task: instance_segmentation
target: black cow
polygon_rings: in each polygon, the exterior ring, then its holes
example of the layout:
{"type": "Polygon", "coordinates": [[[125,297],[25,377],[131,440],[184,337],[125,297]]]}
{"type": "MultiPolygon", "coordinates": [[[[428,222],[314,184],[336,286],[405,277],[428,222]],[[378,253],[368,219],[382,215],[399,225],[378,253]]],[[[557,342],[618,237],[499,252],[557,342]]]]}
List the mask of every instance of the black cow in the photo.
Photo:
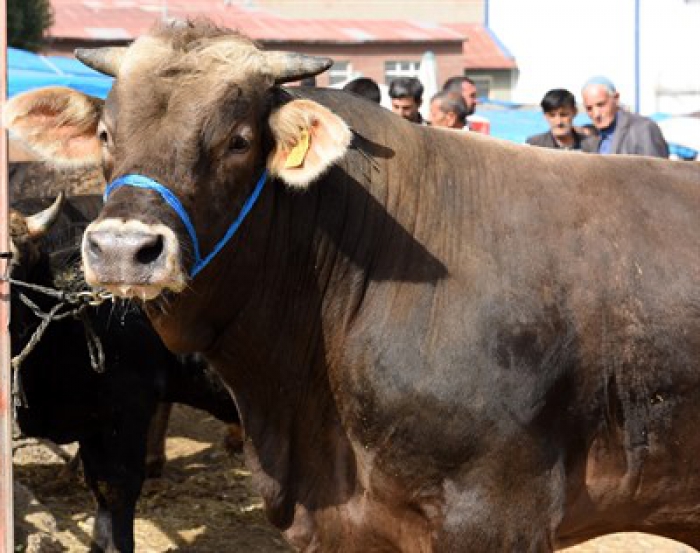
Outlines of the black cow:
{"type": "MultiPolygon", "coordinates": [[[[134,550],[133,524],[135,507],[145,475],[146,449],[149,424],[159,403],[163,401],[182,403],[207,411],[222,421],[237,423],[237,412],[229,393],[198,355],[177,356],[167,351],[140,309],[132,303],[108,303],[97,306],[84,306],[84,316],[72,316],[51,322],[35,346],[22,361],[16,374],[16,421],[24,435],[49,439],[60,444],[77,441],[87,483],[98,503],[92,551],[128,552],[134,550]],[[105,363],[92,363],[85,330],[99,339],[90,343],[103,349],[105,363]]],[[[60,198],[47,209],[47,200],[26,199],[15,204],[11,217],[11,235],[14,254],[11,277],[20,281],[70,292],[84,288],[79,267],[79,242],[83,231],[103,203],[99,196],[70,197],[62,207],[60,198]],[[25,218],[20,212],[35,214],[25,218]]],[[[35,306],[46,314],[61,301],[51,295],[18,285],[12,287],[11,335],[13,355],[18,355],[30,341],[41,321],[34,312],[35,306]]],[[[73,309],[69,304],[56,314],[73,309]]]]}
{"type": "Polygon", "coordinates": [[[244,37],[201,23],[160,27],[125,48],[78,52],[91,65],[117,77],[105,104],[67,89],[50,89],[13,98],[5,118],[14,131],[37,151],[62,160],[101,160],[110,182],[107,204],[83,237],[83,259],[87,281],[124,296],[144,299],[147,314],[169,349],[203,352],[234,393],[246,434],[246,457],[271,518],[301,550],[332,552],[542,552],[608,532],[634,530],[658,533],[700,547],[700,435],[695,427],[700,410],[700,165],[633,156],[591,156],[518,146],[472,133],[457,133],[413,125],[379,107],[345,92],[318,89],[286,90],[277,85],[323,71],[332,61],[287,53],[262,51],[244,37]]]}

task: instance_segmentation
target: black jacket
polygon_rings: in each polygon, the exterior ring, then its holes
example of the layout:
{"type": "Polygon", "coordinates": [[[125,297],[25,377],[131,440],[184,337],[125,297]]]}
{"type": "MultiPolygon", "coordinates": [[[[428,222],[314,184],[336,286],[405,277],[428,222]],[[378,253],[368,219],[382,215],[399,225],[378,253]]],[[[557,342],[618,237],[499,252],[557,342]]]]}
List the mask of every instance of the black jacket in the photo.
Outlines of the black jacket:
{"type": "MultiPolygon", "coordinates": [[[[583,152],[596,153],[598,144],[596,136],[587,136],[577,132],[574,129],[577,147],[573,148],[575,150],[579,150],[583,152]]],[[[528,137],[526,143],[535,146],[557,149],[561,149],[554,138],[551,132],[548,132],[528,137]]]]}

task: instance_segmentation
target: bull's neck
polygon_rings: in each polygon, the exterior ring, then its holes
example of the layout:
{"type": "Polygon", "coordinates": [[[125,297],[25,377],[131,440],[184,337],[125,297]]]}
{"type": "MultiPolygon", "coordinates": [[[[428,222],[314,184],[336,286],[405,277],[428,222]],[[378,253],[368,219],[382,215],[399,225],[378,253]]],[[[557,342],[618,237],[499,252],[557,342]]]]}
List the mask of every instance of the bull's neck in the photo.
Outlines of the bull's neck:
{"type": "Polygon", "coordinates": [[[265,499],[269,517],[281,528],[290,525],[297,503],[312,511],[323,505],[344,503],[354,484],[354,463],[335,403],[330,374],[334,347],[344,321],[342,316],[329,316],[328,298],[335,296],[342,275],[361,274],[338,250],[338,235],[343,229],[344,201],[328,207],[328,197],[313,189],[304,194],[288,192],[279,182],[272,182],[239,234],[219,257],[193,281],[191,288],[184,292],[162,313],[151,312],[151,317],[161,334],[180,341],[178,349],[203,349],[236,398],[246,435],[248,462],[255,474],[258,489],[265,499]],[[321,491],[313,484],[324,479],[329,485],[321,491]],[[320,218],[320,209],[334,209],[338,211],[320,218]],[[305,474],[312,466],[314,474],[305,474]]]}
{"type": "Polygon", "coordinates": [[[410,222],[388,209],[389,202],[398,210],[417,200],[415,189],[400,197],[382,181],[372,190],[343,168],[333,168],[326,177],[303,193],[288,191],[281,182],[271,182],[234,241],[193,283],[161,318],[160,335],[189,333],[195,349],[204,349],[236,397],[248,441],[249,458],[272,520],[281,527],[289,523],[297,503],[311,510],[345,502],[355,489],[355,461],[340,418],[350,411],[335,401],[348,375],[340,369],[346,339],[363,310],[368,290],[390,280],[417,282],[436,281],[444,275],[445,269],[412,234],[410,222]],[[327,482],[321,498],[318,480],[327,482]]]}

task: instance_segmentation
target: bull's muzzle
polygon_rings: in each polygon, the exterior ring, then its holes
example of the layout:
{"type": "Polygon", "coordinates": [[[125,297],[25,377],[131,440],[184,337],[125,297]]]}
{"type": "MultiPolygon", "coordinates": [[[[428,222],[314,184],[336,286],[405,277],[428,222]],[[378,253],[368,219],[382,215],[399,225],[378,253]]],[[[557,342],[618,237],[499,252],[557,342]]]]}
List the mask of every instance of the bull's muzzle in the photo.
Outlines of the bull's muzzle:
{"type": "Polygon", "coordinates": [[[90,285],[102,287],[119,296],[126,297],[138,297],[144,300],[152,299],[167,289],[178,292],[184,287],[186,278],[180,267],[179,251],[177,238],[172,230],[162,224],[150,225],[137,221],[127,221],[109,219],[92,223],[85,231],[82,247],[83,265],[86,280],[90,285]]]}
{"type": "Polygon", "coordinates": [[[134,232],[116,233],[105,231],[94,231],[88,234],[86,245],[86,251],[92,265],[96,267],[105,267],[107,271],[112,270],[118,267],[128,272],[126,273],[136,280],[140,280],[146,278],[152,269],[158,267],[164,263],[163,256],[163,237],[157,234],[134,232]],[[126,262],[115,266],[112,260],[121,260],[126,262]]]}

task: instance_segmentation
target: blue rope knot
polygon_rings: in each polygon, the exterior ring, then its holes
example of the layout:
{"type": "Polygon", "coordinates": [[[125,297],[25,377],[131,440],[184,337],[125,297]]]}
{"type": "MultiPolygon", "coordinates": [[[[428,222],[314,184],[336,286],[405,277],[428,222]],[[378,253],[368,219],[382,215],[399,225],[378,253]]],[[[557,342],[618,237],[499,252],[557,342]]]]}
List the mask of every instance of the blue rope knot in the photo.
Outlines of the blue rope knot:
{"type": "Polygon", "coordinates": [[[222,238],[205,258],[202,258],[195,229],[186,211],[175,194],[166,187],[153,179],[140,174],[129,174],[121,176],[107,186],[103,198],[105,202],[114,190],[123,186],[129,186],[156,191],[173,210],[177,213],[184,225],[192,241],[195,258],[195,262],[190,274],[192,279],[219,253],[236,232],[256,202],[267,179],[267,171],[264,170],[251,194],[247,199],[238,216],[232,223],[222,238]]]}

